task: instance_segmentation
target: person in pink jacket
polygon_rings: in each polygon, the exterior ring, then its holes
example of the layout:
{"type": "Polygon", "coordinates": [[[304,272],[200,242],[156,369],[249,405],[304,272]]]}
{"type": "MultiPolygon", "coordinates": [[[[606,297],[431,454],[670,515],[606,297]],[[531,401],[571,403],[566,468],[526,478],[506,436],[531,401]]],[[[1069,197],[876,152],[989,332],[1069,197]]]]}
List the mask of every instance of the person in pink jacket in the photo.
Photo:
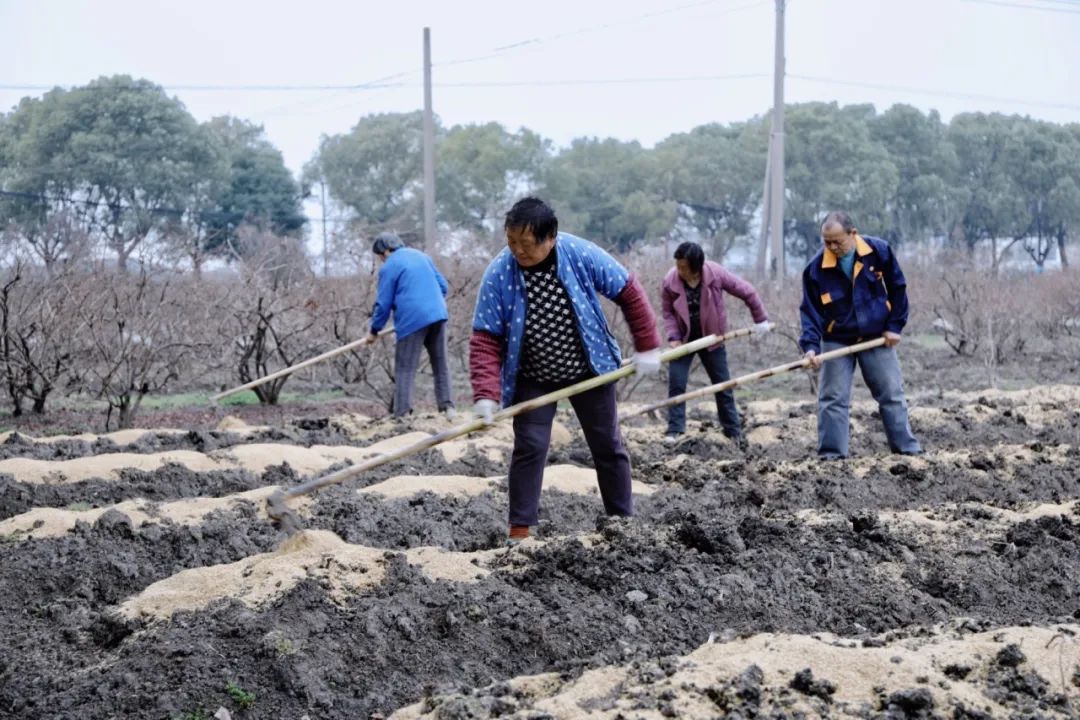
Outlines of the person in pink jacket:
{"type": "MultiPolygon", "coordinates": [[[[662,307],[666,338],[671,348],[713,334],[721,335],[728,331],[724,292],[741,299],[750,310],[754,323],[754,334],[765,334],[770,328],[767,314],[758,294],[752,285],[715,262],[705,260],[704,252],[698,243],[684,242],[674,252],[675,265],[666,275],[662,284],[662,307]]],[[[742,445],[741,425],[732,390],[715,394],[718,416],[724,435],[742,445]]],[[[712,383],[719,383],[730,379],[725,347],[719,344],[697,353],[712,383]]],[[[669,398],[685,392],[694,355],[690,354],[669,363],[669,398]]],[[[665,443],[674,444],[685,431],[685,403],[669,407],[665,443]]]]}

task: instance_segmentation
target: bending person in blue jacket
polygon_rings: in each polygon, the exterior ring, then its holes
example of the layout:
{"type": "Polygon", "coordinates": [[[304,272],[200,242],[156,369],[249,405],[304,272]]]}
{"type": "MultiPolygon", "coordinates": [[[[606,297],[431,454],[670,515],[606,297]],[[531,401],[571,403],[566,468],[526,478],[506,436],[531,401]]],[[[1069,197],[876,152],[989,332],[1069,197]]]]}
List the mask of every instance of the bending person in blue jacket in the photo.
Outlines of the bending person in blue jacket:
{"type": "Polygon", "coordinates": [[[433,371],[438,408],[451,420],[456,416],[449,377],[446,329],[448,314],[445,298],[449,285],[429,256],[418,250],[406,247],[398,236],[391,232],[383,232],[375,238],[372,250],[383,263],[378,275],[378,289],[370,327],[369,344],[375,342],[393,312],[397,341],[395,351],[395,392],[392,409],[395,417],[405,416],[412,411],[412,393],[421,349],[426,348],[433,371]]]}
{"type": "Polygon", "coordinates": [[[842,211],[827,214],[821,226],[823,246],[803,271],[803,298],[800,309],[802,324],[800,346],[815,368],[822,367],[818,403],[818,454],[823,460],[848,457],[850,398],[855,365],[859,365],[863,378],[877,403],[891,450],[903,454],[920,454],[922,450],[910,427],[900,368],[895,350],[908,317],[908,305],[905,277],[889,245],[879,238],[860,236],[850,216],[842,211]],[[822,363],[815,355],[884,335],[886,345],[822,363]]]}

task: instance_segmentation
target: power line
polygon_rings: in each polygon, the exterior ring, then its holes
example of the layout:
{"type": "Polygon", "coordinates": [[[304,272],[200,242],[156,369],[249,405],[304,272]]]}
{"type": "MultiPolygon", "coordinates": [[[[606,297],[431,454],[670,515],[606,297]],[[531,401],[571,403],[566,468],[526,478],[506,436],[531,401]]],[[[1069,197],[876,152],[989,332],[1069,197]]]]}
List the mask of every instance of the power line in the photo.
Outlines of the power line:
{"type": "MultiPolygon", "coordinates": [[[[519,50],[525,47],[532,47],[558,40],[590,33],[617,28],[644,20],[716,3],[720,0],[700,0],[664,9],[642,14],[622,20],[582,27],[576,29],[553,34],[545,37],[530,38],[497,47],[482,55],[460,58],[438,63],[434,63],[434,67],[446,67],[477,62],[500,57],[508,52],[519,50]]],[[[766,4],[770,0],[755,0],[757,1],[724,9],[723,14],[752,8],[766,4]]]]}
{"type": "Polygon", "coordinates": [[[939,97],[955,99],[987,101],[1056,109],[1080,110],[1080,105],[1045,101],[1035,100],[942,90],[839,80],[829,78],[796,74],[787,74],[788,79],[831,85],[835,85],[939,97]]]}
{"type": "Polygon", "coordinates": [[[541,80],[517,81],[488,81],[466,82],[436,83],[434,87],[445,88],[479,88],[555,86],[588,85],[641,84],[679,82],[712,81],[754,79],[769,77],[768,73],[745,73],[747,74],[680,76],[630,78],[541,80]]]}
{"type": "MultiPolygon", "coordinates": [[[[94,200],[69,196],[59,196],[0,189],[0,197],[28,201],[38,204],[47,205],[51,203],[62,202],[83,205],[95,208],[104,207],[114,212],[142,212],[154,215],[162,215],[176,217],[181,217],[189,210],[169,207],[142,208],[117,202],[111,202],[104,200],[94,200]]],[[[226,220],[235,216],[235,214],[219,211],[202,211],[198,213],[200,219],[209,221],[216,220],[226,220]]]]}
{"type": "MultiPolygon", "coordinates": [[[[433,83],[433,87],[441,89],[486,89],[516,87],[549,87],[623,85],[692,82],[709,82],[734,81],[748,79],[759,79],[768,77],[768,73],[746,73],[744,74],[622,78],[537,80],[507,81],[488,81],[433,83]]],[[[351,107],[355,101],[351,101],[330,109],[331,111],[345,109],[351,107]]],[[[418,88],[418,84],[403,84],[396,87],[407,87],[418,88]]],[[[290,112],[273,113],[279,115],[291,115],[296,113],[290,112]]],[[[260,117],[267,117],[268,113],[255,113],[260,117]]],[[[306,109],[300,112],[308,114],[312,111],[306,109]]],[[[367,100],[371,97],[367,96],[363,99],[367,100]]]]}
{"type": "MultiPolygon", "coordinates": [[[[196,92],[301,92],[375,90],[387,87],[401,86],[400,83],[377,84],[366,83],[346,85],[247,85],[216,85],[194,84],[161,85],[162,89],[173,91],[196,92]]],[[[119,88],[86,85],[75,86],[20,84],[0,84],[0,90],[27,91],[47,91],[55,88],[70,89],[76,87],[89,90],[115,90],[119,88]]]]}
{"type": "MultiPolygon", "coordinates": [[[[377,90],[390,88],[413,87],[411,83],[389,81],[417,74],[417,70],[400,71],[371,81],[355,84],[170,84],[160,86],[166,90],[180,92],[331,92],[344,93],[361,90],[377,90]]],[[[699,0],[672,7],[649,12],[618,21],[583,27],[543,37],[530,38],[494,48],[491,52],[483,55],[458,58],[439,63],[433,63],[433,67],[444,67],[475,62],[502,56],[511,51],[590,33],[617,28],[652,18],[714,4],[725,0],[699,0]]],[[[76,87],[101,90],[114,89],[97,86],[81,86],[7,83],[0,85],[0,90],[17,91],[46,91],[59,87],[65,89],[76,87]]],[[[758,0],[752,2],[723,9],[723,14],[749,9],[767,4],[768,0],[758,0]]],[[[610,81],[590,81],[590,84],[603,84],[610,81]]],[[[460,87],[465,85],[455,84],[442,87],[460,87]]]]}
{"type": "Polygon", "coordinates": [[[1043,5],[1028,4],[1024,4],[1013,2],[1007,2],[1003,0],[963,0],[966,2],[978,4],[997,6],[1040,11],[1052,12],[1071,15],[1080,15],[1080,5],[1066,4],[1066,7],[1055,7],[1043,5]]]}

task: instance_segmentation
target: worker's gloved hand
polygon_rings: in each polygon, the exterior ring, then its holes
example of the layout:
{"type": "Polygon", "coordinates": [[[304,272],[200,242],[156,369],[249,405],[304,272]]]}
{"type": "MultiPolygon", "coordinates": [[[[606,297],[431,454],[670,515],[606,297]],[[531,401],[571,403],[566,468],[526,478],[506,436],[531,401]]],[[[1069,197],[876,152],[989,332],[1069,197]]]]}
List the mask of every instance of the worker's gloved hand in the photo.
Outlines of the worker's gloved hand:
{"type": "Polygon", "coordinates": [[[650,375],[658,372],[661,366],[660,352],[659,348],[635,353],[632,358],[632,362],[637,373],[643,375],[650,375]]]}
{"type": "Polygon", "coordinates": [[[493,422],[493,416],[498,410],[498,404],[495,400],[487,399],[480,399],[474,403],[474,414],[477,419],[483,420],[485,425],[491,425],[493,422]]]}
{"type": "Polygon", "coordinates": [[[767,333],[772,329],[772,324],[767,320],[754,324],[751,329],[752,335],[759,336],[767,333]]]}
{"type": "Polygon", "coordinates": [[[820,357],[818,357],[816,352],[812,350],[806,352],[804,356],[805,359],[809,360],[810,367],[813,369],[819,369],[823,362],[820,357]]]}

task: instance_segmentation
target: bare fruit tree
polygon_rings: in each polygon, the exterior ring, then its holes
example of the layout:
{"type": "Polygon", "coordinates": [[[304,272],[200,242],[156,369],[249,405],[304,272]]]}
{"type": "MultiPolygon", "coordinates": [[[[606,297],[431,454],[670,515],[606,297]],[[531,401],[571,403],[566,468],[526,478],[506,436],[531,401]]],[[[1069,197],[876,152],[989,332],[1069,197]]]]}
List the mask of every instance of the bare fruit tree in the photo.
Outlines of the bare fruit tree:
{"type": "Polygon", "coordinates": [[[17,417],[23,413],[26,400],[32,402],[32,411],[39,414],[45,411],[46,401],[57,389],[77,383],[77,346],[75,340],[83,330],[75,309],[85,302],[91,290],[89,283],[79,283],[74,275],[66,273],[58,277],[50,276],[48,270],[17,260],[5,275],[0,292],[0,362],[5,386],[12,404],[12,414],[17,417]]]}
{"type": "Polygon", "coordinates": [[[163,391],[170,383],[186,376],[186,366],[192,356],[202,347],[193,325],[195,319],[185,312],[189,287],[175,276],[153,276],[145,268],[136,276],[98,271],[93,278],[99,288],[75,311],[83,329],[80,336],[87,362],[86,371],[87,388],[108,403],[107,429],[116,411],[118,428],[130,428],[144,399],[149,394],[163,391]]]}
{"type": "MultiPolygon", "coordinates": [[[[319,333],[320,306],[315,294],[315,279],[295,239],[259,234],[245,238],[246,251],[240,264],[241,278],[230,299],[229,314],[232,321],[222,326],[231,342],[231,355],[237,378],[242,385],[289,366],[327,349],[327,339],[319,333]]],[[[283,387],[290,375],[262,384],[253,389],[261,404],[277,405],[283,387]]]]}

